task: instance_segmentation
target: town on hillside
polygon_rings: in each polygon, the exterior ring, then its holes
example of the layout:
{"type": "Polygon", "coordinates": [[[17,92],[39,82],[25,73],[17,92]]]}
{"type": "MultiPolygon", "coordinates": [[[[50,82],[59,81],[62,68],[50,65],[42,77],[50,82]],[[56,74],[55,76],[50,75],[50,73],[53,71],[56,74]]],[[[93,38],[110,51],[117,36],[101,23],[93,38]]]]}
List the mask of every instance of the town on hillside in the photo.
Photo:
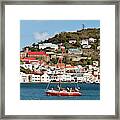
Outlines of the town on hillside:
{"type": "Polygon", "coordinates": [[[73,82],[96,83],[100,84],[100,28],[88,28],[86,29],[82,29],[75,32],[62,32],[47,40],[42,41],[37,43],[33,43],[33,44],[29,46],[25,46],[20,52],[20,83],[47,83],[51,82],[52,83],[59,82],[63,83],[68,82],[73,82]]]}

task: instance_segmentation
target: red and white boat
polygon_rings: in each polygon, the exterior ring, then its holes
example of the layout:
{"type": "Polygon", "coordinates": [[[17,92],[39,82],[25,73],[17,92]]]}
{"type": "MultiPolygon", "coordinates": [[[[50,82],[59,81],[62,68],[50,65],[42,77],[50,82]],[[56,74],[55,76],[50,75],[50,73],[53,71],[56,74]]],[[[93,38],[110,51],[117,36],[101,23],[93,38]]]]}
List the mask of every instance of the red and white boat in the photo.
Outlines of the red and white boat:
{"type": "Polygon", "coordinates": [[[45,92],[47,93],[45,94],[52,96],[80,96],[82,94],[78,91],[70,91],[64,90],[60,91],[54,90],[49,90],[45,92]]]}
{"type": "Polygon", "coordinates": [[[46,93],[47,95],[54,96],[80,96],[81,94],[77,88],[73,90],[72,87],[70,90],[69,88],[67,89],[59,88],[58,90],[50,89],[52,90],[47,90],[46,93]]]}

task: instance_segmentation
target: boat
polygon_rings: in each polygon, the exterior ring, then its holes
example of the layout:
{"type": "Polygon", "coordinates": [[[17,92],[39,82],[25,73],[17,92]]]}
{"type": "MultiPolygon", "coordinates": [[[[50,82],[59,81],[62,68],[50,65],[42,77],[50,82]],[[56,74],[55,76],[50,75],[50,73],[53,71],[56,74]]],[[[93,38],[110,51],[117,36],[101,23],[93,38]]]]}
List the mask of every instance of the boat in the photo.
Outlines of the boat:
{"type": "Polygon", "coordinates": [[[69,90],[69,91],[65,89],[61,90],[57,90],[51,89],[52,90],[47,90],[46,93],[47,95],[52,96],[80,96],[82,94],[78,91],[80,90],[75,89],[77,90],[69,90]]]}

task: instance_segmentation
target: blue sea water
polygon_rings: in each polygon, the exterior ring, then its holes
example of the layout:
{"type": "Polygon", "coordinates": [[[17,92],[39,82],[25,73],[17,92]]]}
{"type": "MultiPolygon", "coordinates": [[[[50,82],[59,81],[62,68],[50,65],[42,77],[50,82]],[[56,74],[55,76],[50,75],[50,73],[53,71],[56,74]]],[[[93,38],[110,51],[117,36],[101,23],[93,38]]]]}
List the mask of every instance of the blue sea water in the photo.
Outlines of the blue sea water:
{"type": "MultiPolygon", "coordinates": [[[[100,84],[97,84],[93,83],[95,84],[85,83],[81,83],[75,84],[77,83],[63,83],[60,85],[64,88],[69,87],[75,88],[73,87],[80,87],[80,92],[83,94],[80,96],[50,96],[46,95],[45,91],[48,84],[49,83],[20,83],[20,99],[23,100],[100,100],[100,84]]],[[[49,88],[56,88],[58,84],[56,83],[51,83],[49,86],[49,88]]]]}

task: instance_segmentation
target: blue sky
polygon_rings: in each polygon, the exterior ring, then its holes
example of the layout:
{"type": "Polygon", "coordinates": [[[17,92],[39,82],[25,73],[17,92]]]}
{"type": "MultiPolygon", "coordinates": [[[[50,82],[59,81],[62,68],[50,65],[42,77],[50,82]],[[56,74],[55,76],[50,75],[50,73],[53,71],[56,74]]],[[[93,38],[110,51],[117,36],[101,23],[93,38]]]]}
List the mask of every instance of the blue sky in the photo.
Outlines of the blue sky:
{"type": "Polygon", "coordinates": [[[21,20],[20,23],[20,49],[21,49],[26,46],[29,45],[33,44],[31,43],[36,43],[42,40],[43,42],[46,39],[50,38],[48,37],[52,37],[56,34],[62,32],[70,31],[74,31],[81,30],[82,28],[82,24],[86,25],[85,26],[85,28],[100,28],[100,21],[98,20],[21,20]]]}

